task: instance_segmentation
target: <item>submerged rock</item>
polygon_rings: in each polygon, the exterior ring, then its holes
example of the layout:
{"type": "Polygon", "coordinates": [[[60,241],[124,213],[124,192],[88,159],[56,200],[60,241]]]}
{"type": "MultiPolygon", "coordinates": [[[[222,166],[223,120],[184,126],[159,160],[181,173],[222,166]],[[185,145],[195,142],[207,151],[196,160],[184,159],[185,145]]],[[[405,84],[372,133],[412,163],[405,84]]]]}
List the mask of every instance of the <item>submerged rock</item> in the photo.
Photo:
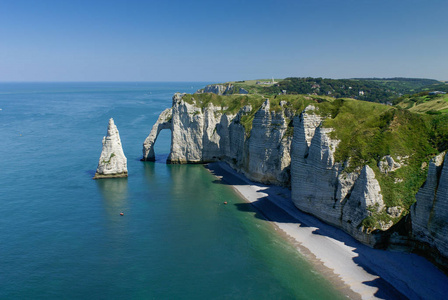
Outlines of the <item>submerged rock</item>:
{"type": "Polygon", "coordinates": [[[98,165],[95,175],[93,179],[107,178],[124,177],[128,177],[127,164],[127,160],[124,154],[122,147],[121,141],[117,127],[114,123],[113,118],[110,118],[107,133],[102,142],[103,146],[98,165]]]}

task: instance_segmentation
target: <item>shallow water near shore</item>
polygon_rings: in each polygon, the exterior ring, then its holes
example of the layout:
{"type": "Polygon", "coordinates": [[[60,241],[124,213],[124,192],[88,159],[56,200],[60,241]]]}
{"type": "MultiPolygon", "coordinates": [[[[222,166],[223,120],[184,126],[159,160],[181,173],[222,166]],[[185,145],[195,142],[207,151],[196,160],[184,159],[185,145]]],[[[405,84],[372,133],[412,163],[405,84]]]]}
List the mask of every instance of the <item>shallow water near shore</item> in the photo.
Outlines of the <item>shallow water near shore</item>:
{"type": "Polygon", "coordinates": [[[312,269],[309,263],[266,222],[256,217],[254,211],[241,211],[236,204],[244,202],[229,186],[222,184],[201,165],[165,165],[170,143],[170,132],[163,131],[156,143],[157,162],[140,162],[142,144],[160,112],[171,105],[173,92],[194,92],[208,83],[0,83],[0,180],[1,184],[0,253],[0,299],[7,299],[230,299],[335,299],[343,297],[330,283],[312,269]],[[101,144],[110,116],[115,120],[128,161],[129,178],[92,180],[101,150],[101,144]]]}

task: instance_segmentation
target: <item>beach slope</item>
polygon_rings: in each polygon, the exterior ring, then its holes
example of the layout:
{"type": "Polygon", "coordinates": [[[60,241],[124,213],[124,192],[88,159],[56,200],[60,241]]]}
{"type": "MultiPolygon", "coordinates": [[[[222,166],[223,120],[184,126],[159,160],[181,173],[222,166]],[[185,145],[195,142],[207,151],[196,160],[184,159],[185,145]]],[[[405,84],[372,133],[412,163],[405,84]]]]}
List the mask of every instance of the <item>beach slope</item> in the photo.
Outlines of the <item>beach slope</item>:
{"type": "MultiPolygon", "coordinates": [[[[341,230],[322,222],[316,218],[300,211],[292,203],[289,189],[271,185],[265,185],[251,181],[235,171],[225,163],[218,162],[205,165],[212,173],[219,178],[221,183],[230,185],[257,210],[255,217],[262,218],[274,224],[282,234],[286,235],[299,251],[304,255],[344,293],[351,298],[356,299],[445,299],[448,292],[448,277],[427,260],[415,254],[374,249],[362,244],[341,230]]],[[[236,206],[240,209],[244,209],[240,204],[236,206]]]]}

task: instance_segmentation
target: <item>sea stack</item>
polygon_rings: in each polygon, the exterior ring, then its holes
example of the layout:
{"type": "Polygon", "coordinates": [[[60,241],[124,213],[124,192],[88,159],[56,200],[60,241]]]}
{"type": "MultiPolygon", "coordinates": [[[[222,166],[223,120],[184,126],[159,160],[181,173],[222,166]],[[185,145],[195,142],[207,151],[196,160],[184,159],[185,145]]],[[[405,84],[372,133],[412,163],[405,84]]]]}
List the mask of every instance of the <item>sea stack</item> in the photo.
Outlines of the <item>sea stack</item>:
{"type": "Polygon", "coordinates": [[[124,154],[118,129],[114,123],[113,117],[111,118],[108,125],[107,134],[102,141],[103,146],[97,169],[95,175],[93,179],[109,178],[126,177],[128,176],[127,167],[127,160],[124,154]]]}

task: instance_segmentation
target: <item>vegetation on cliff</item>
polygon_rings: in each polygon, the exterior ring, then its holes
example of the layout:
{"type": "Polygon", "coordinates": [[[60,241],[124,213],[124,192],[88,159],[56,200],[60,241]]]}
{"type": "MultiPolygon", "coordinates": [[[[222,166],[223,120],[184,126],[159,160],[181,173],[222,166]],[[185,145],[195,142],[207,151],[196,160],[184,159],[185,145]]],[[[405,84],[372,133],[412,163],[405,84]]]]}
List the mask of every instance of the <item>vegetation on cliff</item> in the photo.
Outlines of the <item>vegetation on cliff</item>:
{"type": "MultiPolygon", "coordinates": [[[[405,210],[402,215],[407,213],[410,207],[415,201],[415,195],[426,179],[427,163],[434,155],[448,148],[448,116],[442,113],[438,114],[418,113],[417,107],[429,103],[447,102],[445,95],[441,96],[432,96],[425,93],[403,98],[397,106],[393,106],[345,98],[337,99],[327,96],[305,95],[270,95],[270,110],[276,112],[289,110],[289,118],[285,117],[289,126],[285,135],[291,135],[293,131],[292,116],[300,114],[306,106],[312,104],[319,108],[314,112],[326,117],[323,126],[334,128],[330,138],[341,140],[335,152],[335,160],[345,165],[345,173],[360,169],[363,165],[369,165],[374,171],[376,177],[380,184],[384,201],[387,207],[399,207],[405,210]],[[400,166],[397,170],[382,172],[379,167],[380,163],[386,156],[391,156],[400,166]]],[[[222,113],[236,114],[245,106],[250,105],[252,109],[241,113],[240,123],[245,127],[247,136],[249,138],[255,113],[259,110],[266,97],[258,94],[240,95],[235,94],[223,96],[209,93],[204,94],[184,95],[183,99],[190,104],[194,103],[202,109],[210,104],[221,108],[222,113]]],[[[375,227],[378,221],[388,222],[392,219],[385,213],[370,216],[365,222],[365,227],[375,227]]]]}
{"type": "Polygon", "coordinates": [[[329,96],[335,98],[350,98],[372,102],[386,103],[391,102],[403,95],[421,92],[440,91],[448,91],[448,85],[442,82],[431,79],[407,78],[365,78],[343,79],[335,79],[304,77],[291,77],[280,80],[274,80],[270,79],[262,80],[252,80],[229,82],[225,84],[232,86],[228,93],[239,93],[240,87],[252,94],[261,94],[267,96],[282,94],[290,94],[297,95],[302,94],[322,96],[329,96]]]}
{"type": "Polygon", "coordinates": [[[435,114],[448,114],[448,94],[431,94],[428,92],[423,92],[410,95],[405,95],[394,100],[396,106],[406,109],[410,111],[418,113],[435,114]]]}
{"type": "Polygon", "coordinates": [[[397,78],[387,78],[381,79],[377,78],[359,79],[342,79],[304,78],[293,78],[287,78],[281,81],[276,85],[270,88],[273,93],[279,93],[284,92],[294,94],[305,94],[328,95],[337,98],[352,98],[365,101],[385,103],[393,100],[401,95],[434,89],[435,86],[441,83],[435,80],[429,79],[397,78]]]}
{"type": "MultiPolygon", "coordinates": [[[[349,99],[338,99],[318,104],[320,114],[326,117],[323,126],[334,128],[331,137],[340,141],[335,152],[335,160],[345,164],[345,172],[351,172],[365,165],[369,165],[375,173],[375,177],[379,182],[386,207],[399,207],[405,210],[402,215],[406,215],[409,211],[410,206],[415,202],[415,195],[426,179],[427,171],[427,164],[432,157],[448,148],[448,115],[442,114],[422,114],[398,107],[349,99]],[[401,165],[396,170],[388,171],[380,168],[381,161],[385,162],[385,156],[391,156],[395,162],[401,165]]],[[[392,221],[397,222],[399,218],[394,220],[387,213],[372,214],[364,223],[364,227],[377,227],[379,221],[387,222],[392,221]]]]}
{"type": "MultiPolygon", "coordinates": [[[[246,133],[249,137],[252,126],[252,122],[255,114],[259,109],[267,98],[258,94],[241,95],[237,94],[223,95],[219,95],[211,93],[202,93],[200,94],[184,94],[182,99],[189,104],[194,104],[204,110],[204,108],[211,104],[216,107],[220,107],[223,114],[237,114],[244,106],[250,106],[252,110],[245,112],[241,112],[241,116],[240,123],[245,127],[246,133]]],[[[318,103],[332,101],[335,99],[329,97],[310,95],[275,95],[268,98],[270,101],[270,110],[278,112],[284,109],[288,109],[293,115],[299,114],[305,107],[311,103],[318,103]]],[[[291,124],[290,128],[287,132],[288,135],[292,135],[292,120],[288,120],[291,124]]]]}
{"type": "Polygon", "coordinates": [[[438,152],[438,141],[434,139],[434,132],[444,135],[440,130],[435,128],[431,118],[412,113],[406,110],[383,105],[352,100],[338,99],[329,105],[331,115],[324,122],[324,126],[333,128],[332,137],[341,141],[336,149],[335,156],[336,161],[349,163],[345,171],[350,172],[367,164],[373,169],[380,184],[384,201],[387,207],[399,206],[407,210],[415,200],[415,194],[425,181],[427,169],[424,163],[438,152]],[[380,172],[379,164],[389,154],[402,167],[390,172],[380,172]]]}

